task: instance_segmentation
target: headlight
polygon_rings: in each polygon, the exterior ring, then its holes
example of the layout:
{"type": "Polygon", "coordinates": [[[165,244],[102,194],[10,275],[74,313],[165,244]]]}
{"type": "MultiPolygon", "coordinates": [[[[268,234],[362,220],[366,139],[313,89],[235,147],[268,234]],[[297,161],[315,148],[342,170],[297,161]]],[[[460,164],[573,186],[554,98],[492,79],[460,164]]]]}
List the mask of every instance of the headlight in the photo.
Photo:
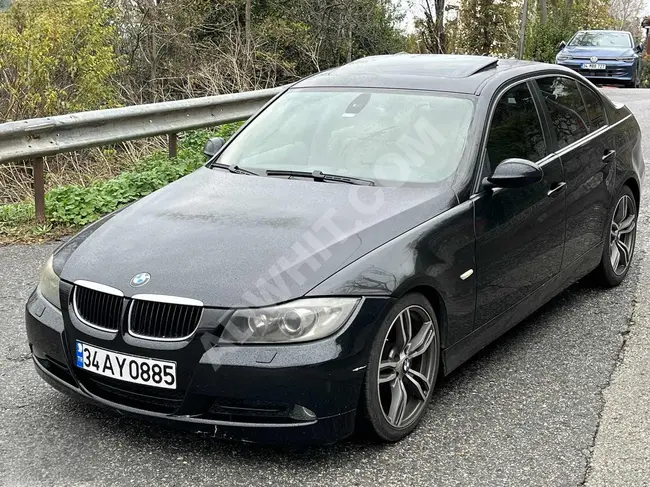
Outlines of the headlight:
{"type": "Polygon", "coordinates": [[[256,309],[236,310],[227,323],[221,336],[221,342],[244,344],[302,342],[314,340],[326,337],[338,331],[347,321],[352,314],[360,300],[359,298],[315,298],[300,300],[277,306],[256,309]]]}
{"type": "Polygon", "coordinates": [[[59,277],[56,274],[53,269],[53,256],[51,256],[44,266],[41,272],[40,281],[38,286],[38,290],[44,298],[59,309],[61,308],[59,293],[60,281],[59,277]]]}
{"type": "Polygon", "coordinates": [[[620,57],[615,59],[618,61],[629,62],[633,62],[635,59],[635,57],[620,57]]]}
{"type": "Polygon", "coordinates": [[[569,55],[565,55],[559,54],[561,55],[557,55],[556,60],[559,61],[569,60],[573,59],[573,57],[569,55]]]}

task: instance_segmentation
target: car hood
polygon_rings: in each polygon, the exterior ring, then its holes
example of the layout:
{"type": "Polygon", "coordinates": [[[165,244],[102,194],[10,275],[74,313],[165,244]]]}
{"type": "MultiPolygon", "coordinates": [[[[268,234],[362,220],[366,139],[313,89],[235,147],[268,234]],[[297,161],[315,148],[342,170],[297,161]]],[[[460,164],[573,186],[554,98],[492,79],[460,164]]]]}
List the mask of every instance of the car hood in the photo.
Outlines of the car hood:
{"type": "Polygon", "coordinates": [[[455,193],[445,186],[386,188],[237,175],[217,170],[202,168],[135,203],[71,240],[65,262],[61,267],[61,278],[67,281],[87,280],[117,288],[127,296],[138,294],[157,294],[198,299],[207,306],[224,307],[262,306],[298,298],[348,264],[406,231],[456,205],[455,193]],[[150,273],[150,281],[141,287],[131,287],[130,280],[138,273],[150,273]]]}
{"type": "Polygon", "coordinates": [[[565,55],[569,55],[575,57],[588,58],[594,56],[601,58],[632,57],[634,54],[633,48],[611,47],[612,48],[596,47],[568,46],[563,49],[561,53],[565,55]]]}

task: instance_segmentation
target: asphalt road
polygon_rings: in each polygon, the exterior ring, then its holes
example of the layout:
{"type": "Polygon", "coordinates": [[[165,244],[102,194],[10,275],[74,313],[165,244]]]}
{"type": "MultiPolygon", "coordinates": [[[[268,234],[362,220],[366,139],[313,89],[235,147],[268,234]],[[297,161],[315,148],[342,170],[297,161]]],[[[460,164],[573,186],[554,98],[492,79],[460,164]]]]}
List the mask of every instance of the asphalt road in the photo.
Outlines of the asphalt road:
{"type": "MultiPolygon", "coordinates": [[[[634,270],[622,286],[608,291],[580,281],[446,379],[435,393],[427,418],[414,434],[398,445],[380,446],[355,439],[333,446],[300,451],[223,442],[140,423],[76,401],[55,392],[37,377],[30,360],[23,323],[23,303],[38,279],[38,270],[54,245],[0,247],[0,481],[4,485],[144,485],[195,486],[330,485],[375,486],[384,485],[471,486],[502,485],[523,486],[608,485],[608,464],[620,449],[620,419],[631,406],[639,415],[646,410],[629,404],[642,396],[636,393],[635,367],[643,367],[650,338],[644,327],[648,315],[638,308],[646,302],[640,281],[650,263],[645,257],[650,215],[646,205],[640,219],[640,232],[634,270]],[[629,397],[619,405],[617,387],[629,397]],[[626,373],[627,357],[634,360],[626,373]]],[[[650,162],[650,90],[607,90],[614,99],[628,103],[646,131],[646,160],[650,162]]],[[[620,464],[628,480],[622,485],[645,485],[623,459],[620,464]]],[[[632,417],[625,427],[636,432],[632,417]]]]}

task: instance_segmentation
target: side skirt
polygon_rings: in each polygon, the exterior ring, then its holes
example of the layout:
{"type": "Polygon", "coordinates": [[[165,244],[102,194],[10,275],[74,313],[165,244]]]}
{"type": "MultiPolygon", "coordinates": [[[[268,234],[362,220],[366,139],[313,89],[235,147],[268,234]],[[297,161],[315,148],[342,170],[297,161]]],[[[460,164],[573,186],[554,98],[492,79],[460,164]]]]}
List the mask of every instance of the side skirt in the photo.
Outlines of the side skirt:
{"type": "Polygon", "coordinates": [[[600,243],[531,294],[509,309],[474,331],[466,337],[445,349],[442,353],[444,375],[447,375],[489,344],[519,323],[564,290],[596,268],[601,260],[604,243],[600,243]]]}

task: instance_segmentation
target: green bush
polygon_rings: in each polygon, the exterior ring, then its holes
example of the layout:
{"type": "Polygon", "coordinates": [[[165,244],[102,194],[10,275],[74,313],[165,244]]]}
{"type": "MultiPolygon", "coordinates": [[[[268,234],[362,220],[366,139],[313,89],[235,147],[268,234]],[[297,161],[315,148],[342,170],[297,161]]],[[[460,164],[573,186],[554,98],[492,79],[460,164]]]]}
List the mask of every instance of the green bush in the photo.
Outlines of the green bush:
{"type": "Polygon", "coordinates": [[[0,225],[5,224],[12,224],[23,223],[34,219],[35,213],[34,204],[25,202],[21,203],[4,205],[0,205],[0,225]]]}
{"type": "Polygon", "coordinates": [[[547,22],[542,23],[539,16],[533,18],[528,27],[525,58],[542,62],[554,63],[557,52],[557,45],[562,41],[568,42],[578,30],[607,28],[611,21],[608,9],[608,2],[601,0],[594,1],[576,0],[571,7],[561,2],[557,6],[549,5],[549,14],[547,22]]]}
{"type": "Polygon", "coordinates": [[[84,225],[96,220],[104,214],[109,213],[124,205],[143,197],[198,168],[204,162],[196,159],[186,160],[180,158],[173,160],[168,159],[164,154],[154,154],[142,162],[143,166],[152,166],[149,169],[137,172],[126,172],[114,179],[96,183],[87,187],[83,187],[71,185],[53,189],[48,194],[46,198],[46,211],[51,222],[66,224],[84,225]]]}
{"type": "Polygon", "coordinates": [[[105,7],[103,0],[16,0],[7,12],[0,12],[0,105],[0,113],[4,119],[18,120],[64,113],[110,107],[120,104],[119,90],[113,78],[121,72],[121,59],[116,51],[119,29],[113,18],[115,11],[105,7]]]}
{"type": "Polygon", "coordinates": [[[645,56],[645,58],[642,62],[641,67],[642,65],[641,82],[641,87],[646,88],[650,88],[650,56],[645,56]]]}
{"type": "MultiPolygon", "coordinates": [[[[242,124],[236,123],[222,126],[212,130],[199,130],[183,134],[180,139],[178,158],[170,159],[164,151],[154,153],[140,161],[130,171],[123,173],[114,179],[99,181],[87,186],[73,185],[63,186],[51,189],[46,196],[46,213],[51,223],[67,226],[81,226],[92,222],[104,215],[141,198],[166,185],[192,172],[204,164],[203,146],[208,138],[217,136],[229,138],[242,124]]],[[[33,220],[34,216],[33,202],[0,206],[0,229],[33,220]]]]}

